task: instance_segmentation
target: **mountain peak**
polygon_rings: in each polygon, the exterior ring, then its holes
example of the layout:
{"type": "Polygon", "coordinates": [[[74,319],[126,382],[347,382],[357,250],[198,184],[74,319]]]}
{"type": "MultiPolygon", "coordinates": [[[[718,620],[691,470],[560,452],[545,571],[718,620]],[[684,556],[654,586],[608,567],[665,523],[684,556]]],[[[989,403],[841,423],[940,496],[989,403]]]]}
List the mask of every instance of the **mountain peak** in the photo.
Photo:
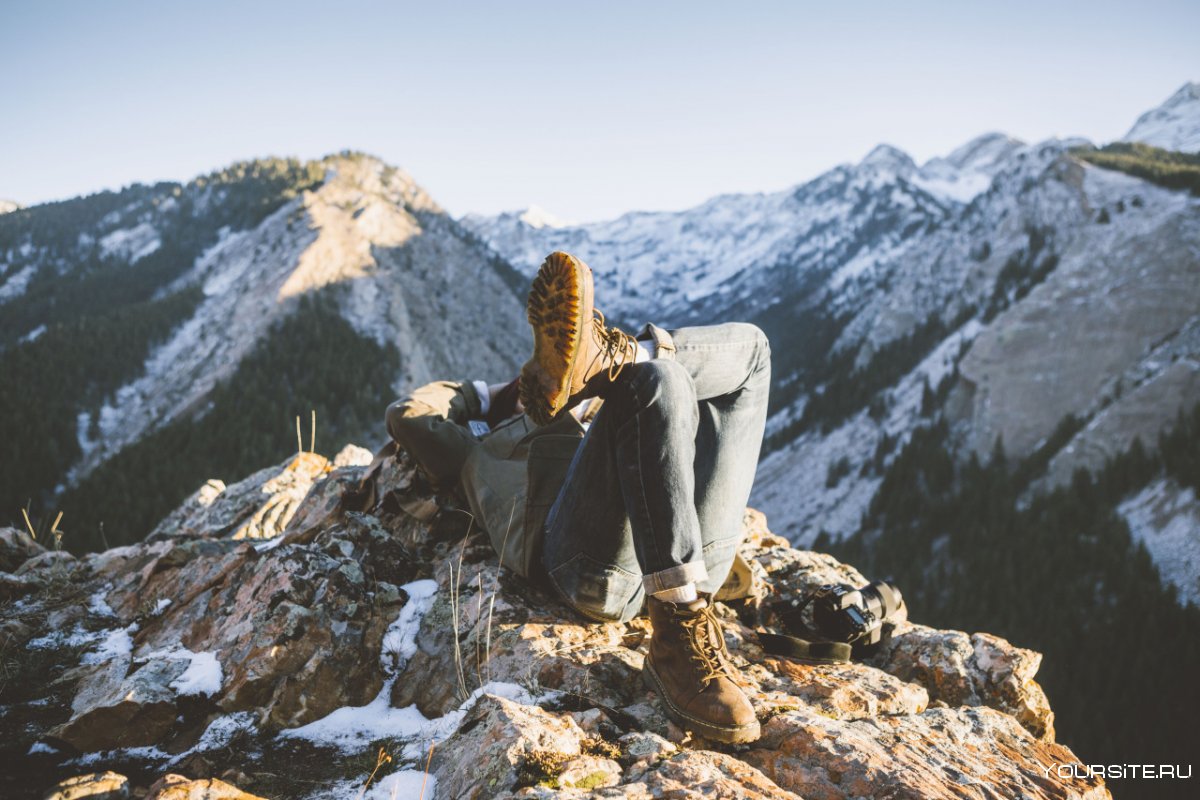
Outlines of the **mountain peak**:
{"type": "Polygon", "coordinates": [[[574,224],[556,216],[537,205],[530,205],[518,217],[520,221],[533,228],[539,229],[544,228],[562,228],[574,224]]]}
{"type": "Polygon", "coordinates": [[[915,167],[913,160],[907,153],[887,143],[878,145],[867,154],[860,163],[860,166],[869,166],[890,168],[900,171],[911,169],[915,167]]]}
{"type": "Polygon", "coordinates": [[[1186,83],[1159,106],[1141,115],[1122,141],[1139,142],[1170,150],[1186,152],[1200,152],[1200,82],[1191,81],[1186,83]]]}
{"type": "Polygon", "coordinates": [[[1200,81],[1190,81],[1186,83],[1169,98],[1164,102],[1163,107],[1175,107],[1193,101],[1200,101],[1200,81]]]}
{"type": "Polygon", "coordinates": [[[1009,153],[1023,145],[1022,141],[1001,132],[989,132],[976,137],[957,148],[945,157],[945,161],[960,169],[988,169],[1009,153]]]}
{"type": "Polygon", "coordinates": [[[5,199],[0,199],[0,215],[6,214],[23,208],[23,205],[17,201],[5,199]]]}

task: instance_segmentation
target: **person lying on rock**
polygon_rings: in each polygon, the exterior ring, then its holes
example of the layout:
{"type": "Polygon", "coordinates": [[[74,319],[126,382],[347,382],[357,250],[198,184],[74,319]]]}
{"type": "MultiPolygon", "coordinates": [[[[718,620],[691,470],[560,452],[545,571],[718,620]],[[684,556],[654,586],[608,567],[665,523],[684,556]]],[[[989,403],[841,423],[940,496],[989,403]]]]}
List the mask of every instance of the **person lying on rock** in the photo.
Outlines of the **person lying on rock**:
{"type": "Polygon", "coordinates": [[[528,297],[527,315],[534,332],[534,352],[518,378],[502,386],[469,381],[432,383],[388,407],[385,424],[394,442],[408,452],[436,488],[458,491],[489,535],[503,565],[556,592],[572,609],[597,622],[627,621],[647,607],[653,630],[642,676],[679,725],[705,738],[730,743],[755,741],[761,733],[754,709],[738,684],[712,600],[729,575],[742,535],[742,517],[752,484],[764,430],[770,379],[770,348],[765,334],[752,324],[735,323],[665,330],[648,324],[637,338],[607,324],[593,305],[593,278],[587,264],[564,252],[554,252],[541,265],[528,297]]]}

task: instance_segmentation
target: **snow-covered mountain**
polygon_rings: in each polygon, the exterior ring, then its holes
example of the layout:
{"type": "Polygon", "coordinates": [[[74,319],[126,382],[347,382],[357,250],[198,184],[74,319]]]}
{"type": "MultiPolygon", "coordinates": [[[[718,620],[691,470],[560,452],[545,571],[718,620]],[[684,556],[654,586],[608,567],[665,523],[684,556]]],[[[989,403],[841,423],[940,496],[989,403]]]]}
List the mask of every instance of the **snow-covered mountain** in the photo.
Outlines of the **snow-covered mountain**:
{"type": "Polygon", "coordinates": [[[1200,82],[1188,82],[1162,104],[1140,116],[1122,141],[1140,142],[1164,149],[1191,153],[1200,152],[1200,82]]]}
{"type": "Polygon", "coordinates": [[[598,301],[618,317],[629,319],[651,316],[682,321],[698,319],[713,306],[745,314],[778,297],[774,292],[762,295],[762,281],[782,264],[792,281],[811,270],[841,268],[835,280],[843,284],[897,251],[911,232],[941,223],[986,189],[1006,156],[1022,145],[1001,134],[988,134],[920,167],[897,148],[881,144],[856,165],[841,166],[802,186],[778,193],[720,196],[685,212],[633,212],[613,221],[575,226],[545,223],[546,213],[539,209],[489,218],[469,216],[462,220],[526,274],[534,273],[547,252],[558,248],[581,255],[597,273],[598,301]]]}

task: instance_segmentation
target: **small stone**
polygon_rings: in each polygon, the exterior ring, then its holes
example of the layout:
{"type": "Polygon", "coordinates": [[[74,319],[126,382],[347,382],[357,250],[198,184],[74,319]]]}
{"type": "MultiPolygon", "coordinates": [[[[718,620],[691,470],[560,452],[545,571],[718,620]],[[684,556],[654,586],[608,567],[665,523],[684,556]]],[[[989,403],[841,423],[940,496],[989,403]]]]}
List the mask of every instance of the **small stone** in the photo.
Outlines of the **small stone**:
{"type": "Polygon", "coordinates": [[[115,772],[108,771],[101,773],[94,773],[77,776],[61,781],[43,795],[43,800],[80,800],[84,798],[91,800],[126,800],[129,796],[129,783],[126,777],[115,772]]]}
{"type": "Polygon", "coordinates": [[[266,799],[243,791],[236,786],[216,778],[192,780],[178,774],[168,774],[151,786],[144,800],[264,800],[266,799]]]}
{"type": "Polygon", "coordinates": [[[614,786],[621,782],[621,767],[617,762],[611,759],[588,755],[581,755],[573,758],[566,763],[557,779],[559,786],[564,789],[575,789],[592,790],[614,786]]]}
{"type": "Polygon", "coordinates": [[[678,747],[663,737],[651,732],[635,731],[621,737],[619,741],[625,754],[633,761],[654,760],[666,757],[678,751],[678,747]]]}
{"type": "Polygon", "coordinates": [[[373,454],[365,448],[352,444],[348,444],[335,455],[332,463],[334,467],[363,466],[369,465],[373,459],[373,454]]]}

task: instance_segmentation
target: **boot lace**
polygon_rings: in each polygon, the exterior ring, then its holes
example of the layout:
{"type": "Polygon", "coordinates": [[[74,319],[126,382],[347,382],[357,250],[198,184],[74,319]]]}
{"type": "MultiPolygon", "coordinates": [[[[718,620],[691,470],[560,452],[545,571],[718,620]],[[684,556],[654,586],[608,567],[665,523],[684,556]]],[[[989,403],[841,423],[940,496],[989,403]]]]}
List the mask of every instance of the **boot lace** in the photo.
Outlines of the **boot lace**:
{"type": "Polygon", "coordinates": [[[703,674],[700,679],[704,685],[720,677],[728,677],[725,668],[723,656],[726,655],[724,638],[721,634],[720,624],[714,614],[713,609],[709,605],[694,616],[681,620],[682,631],[681,636],[688,644],[691,651],[689,659],[698,665],[703,674]]]}
{"type": "Polygon", "coordinates": [[[604,314],[598,309],[593,309],[592,332],[594,337],[601,349],[602,356],[608,363],[607,376],[610,381],[615,380],[625,366],[635,360],[636,346],[634,337],[615,327],[606,327],[604,314]]]}

